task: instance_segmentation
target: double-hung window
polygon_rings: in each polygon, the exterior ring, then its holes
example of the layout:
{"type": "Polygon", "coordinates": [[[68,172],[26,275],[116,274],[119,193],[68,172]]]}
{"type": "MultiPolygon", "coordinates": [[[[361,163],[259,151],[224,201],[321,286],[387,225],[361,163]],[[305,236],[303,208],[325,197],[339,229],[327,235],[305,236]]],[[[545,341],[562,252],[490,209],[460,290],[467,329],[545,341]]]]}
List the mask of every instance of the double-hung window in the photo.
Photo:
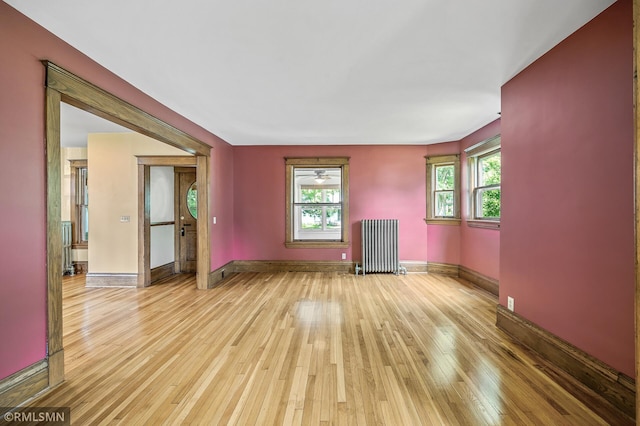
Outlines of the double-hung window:
{"type": "Polygon", "coordinates": [[[86,160],[70,160],[71,174],[71,212],[72,232],[73,236],[72,240],[74,248],[81,247],[86,247],[88,243],[88,169],[86,160]]]}
{"type": "Polygon", "coordinates": [[[450,224],[455,225],[460,223],[460,166],[459,155],[448,155],[444,156],[430,156],[426,157],[427,172],[427,216],[425,220],[429,224],[450,224]]]}
{"type": "Polygon", "coordinates": [[[285,158],[286,170],[286,243],[287,247],[343,247],[348,245],[348,158],[341,157],[337,158],[285,158]]]}
{"type": "Polygon", "coordinates": [[[499,135],[471,147],[465,150],[468,159],[469,173],[469,204],[470,210],[469,215],[470,225],[494,227],[499,227],[501,212],[501,141],[499,135]]]}

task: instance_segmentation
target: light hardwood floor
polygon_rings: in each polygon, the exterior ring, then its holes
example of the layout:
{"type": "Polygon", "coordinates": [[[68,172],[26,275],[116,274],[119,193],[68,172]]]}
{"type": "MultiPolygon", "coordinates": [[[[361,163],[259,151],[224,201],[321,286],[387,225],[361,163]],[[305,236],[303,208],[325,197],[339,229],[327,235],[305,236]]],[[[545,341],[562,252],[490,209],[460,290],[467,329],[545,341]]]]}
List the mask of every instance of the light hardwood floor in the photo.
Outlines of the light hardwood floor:
{"type": "Polygon", "coordinates": [[[178,276],[146,289],[84,288],[83,276],[64,279],[64,335],[66,382],[31,403],[35,406],[70,406],[72,424],[253,424],[438,425],[530,424],[541,425],[594,425],[606,423],[547,376],[535,358],[496,328],[496,298],[453,278],[425,274],[356,276],[334,273],[246,273],[234,275],[212,290],[197,290],[194,277],[178,276]]]}

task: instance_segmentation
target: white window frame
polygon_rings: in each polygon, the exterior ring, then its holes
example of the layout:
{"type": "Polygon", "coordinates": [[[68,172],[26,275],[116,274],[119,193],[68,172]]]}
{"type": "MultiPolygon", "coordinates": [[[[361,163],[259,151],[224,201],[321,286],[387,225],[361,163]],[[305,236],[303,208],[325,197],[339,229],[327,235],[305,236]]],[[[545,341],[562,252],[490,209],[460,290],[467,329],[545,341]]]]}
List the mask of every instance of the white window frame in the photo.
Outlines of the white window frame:
{"type": "Polygon", "coordinates": [[[349,246],[349,157],[327,157],[317,158],[297,157],[295,158],[285,158],[285,193],[286,211],[285,246],[289,248],[343,248],[349,246]],[[341,168],[341,194],[340,198],[341,216],[341,228],[336,239],[331,239],[295,238],[296,233],[294,228],[301,218],[297,217],[295,213],[295,190],[295,183],[294,170],[299,168],[322,169],[341,168]]]}
{"type": "Polygon", "coordinates": [[[426,156],[426,175],[427,203],[426,210],[427,214],[425,220],[426,224],[458,225],[461,223],[460,192],[460,157],[457,153],[453,155],[433,156],[426,156]],[[454,216],[437,216],[436,211],[436,197],[437,193],[436,180],[436,168],[440,166],[448,166],[450,165],[454,166],[454,216]]]}
{"type": "Polygon", "coordinates": [[[479,182],[480,178],[479,175],[480,171],[478,165],[481,160],[497,153],[501,153],[501,135],[497,135],[465,149],[465,153],[467,157],[469,189],[468,194],[468,215],[467,222],[469,226],[496,229],[500,229],[500,217],[492,218],[482,217],[478,215],[479,208],[478,203],[480,192],[492,189],[501,189],[501,183],[481,186],[479,182]]]}

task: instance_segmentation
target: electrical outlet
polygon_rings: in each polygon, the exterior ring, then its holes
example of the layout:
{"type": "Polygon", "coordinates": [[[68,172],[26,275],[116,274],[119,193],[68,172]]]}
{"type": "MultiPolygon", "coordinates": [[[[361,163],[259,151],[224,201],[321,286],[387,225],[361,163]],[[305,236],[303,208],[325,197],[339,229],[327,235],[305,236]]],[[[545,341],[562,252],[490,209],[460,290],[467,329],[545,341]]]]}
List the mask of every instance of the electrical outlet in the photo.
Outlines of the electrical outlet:
{"type": "Polygon", "coordinates": [[[509,296],[507,298],[507,306],[508,310],[513,312],[514,310],[514,298],[509,296]]]}
{"type": "Polygon", "coordinates": [[[341,255],[341,259],[344,260],[346,260],[346,253],[342,253],[341,255]]]}
{"type": "Polygon", "coordinates": [[[120,222],[125,223],[131,222],[130,221],[130,216],[121,216],[120,218],[120,222]]]}

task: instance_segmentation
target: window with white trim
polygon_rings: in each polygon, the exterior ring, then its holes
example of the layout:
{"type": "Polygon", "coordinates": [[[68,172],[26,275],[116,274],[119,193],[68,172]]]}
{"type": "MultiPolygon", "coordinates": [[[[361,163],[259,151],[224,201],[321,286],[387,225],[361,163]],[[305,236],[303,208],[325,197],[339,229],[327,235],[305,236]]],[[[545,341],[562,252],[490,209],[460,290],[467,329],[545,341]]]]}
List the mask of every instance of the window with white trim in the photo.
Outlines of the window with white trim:
{"type": "Polygon", "coordinates": [[[286,158],[286,202],[287,206],[286,223],[286,247],[343,247],[348,245],[348,158],[340,157],[338,158],[286,158]]]}
{"type": "Polygon", "coordinates": [[[448,155],[444,156],[431,156],[426,157],[427,172],[427,216],[425,220],[429,224],[451,224],[455,225],[460,223],[460,166],[459,155],[448,155]]]}
{"type": "Polygon", "coordinates": [[[469,220],[484,223],[489,226],[499,227],[501,212],[501,140],[499,135],[472,146],[465,151],[468,159],[469,181],[469,220]]]}

